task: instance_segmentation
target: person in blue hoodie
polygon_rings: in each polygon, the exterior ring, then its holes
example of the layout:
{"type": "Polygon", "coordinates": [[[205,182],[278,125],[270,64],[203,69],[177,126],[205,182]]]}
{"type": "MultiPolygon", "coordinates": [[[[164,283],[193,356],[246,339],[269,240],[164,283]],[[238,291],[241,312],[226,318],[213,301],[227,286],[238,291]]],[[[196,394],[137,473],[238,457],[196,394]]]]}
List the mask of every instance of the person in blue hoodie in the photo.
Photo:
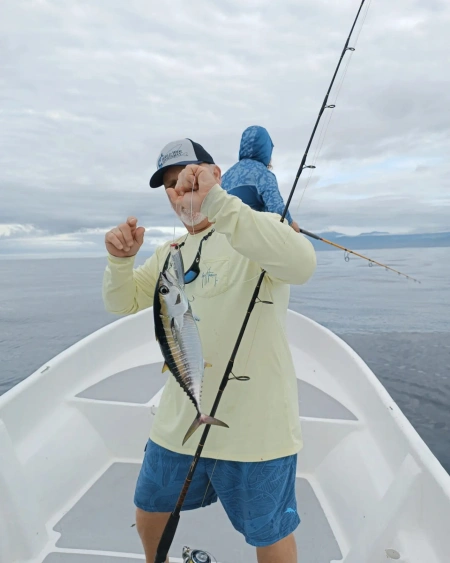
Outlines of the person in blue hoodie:
{"type": "MultiPolygon", "coordinates": [[[[222,177],[221,187],[232,195],[237,196],[245,203],[257,211],[262,211],[276,213],[281,216],[284,210],[285,204],[280,193],[276,177],[270,170],[272,153],[274,145],[268,132],[263,126],[249,126],[242,134],[239,153],[239,161],[228,170],[222,177]]],[[[288,211],[286,218],[293,229],[299,232],[299,228],[288,211]]]]}

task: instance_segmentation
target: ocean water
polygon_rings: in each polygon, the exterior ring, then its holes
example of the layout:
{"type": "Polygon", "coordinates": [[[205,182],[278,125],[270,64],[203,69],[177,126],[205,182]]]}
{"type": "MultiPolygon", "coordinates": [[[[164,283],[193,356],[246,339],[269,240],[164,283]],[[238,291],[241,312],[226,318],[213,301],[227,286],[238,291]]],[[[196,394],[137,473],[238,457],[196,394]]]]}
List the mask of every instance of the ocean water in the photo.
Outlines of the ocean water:
{"type": "MultiPolygon", "coordinates": [[[[347,263],[340,251],[321,251],[317,253],[318,265],[315,275],[306,286],[291,288],[291,308],[314,319],[342,337],[368,364],[444,467],[450,473],[450,248],[427,248],[419,249],[367,250],[370,257],[419,279],[419,284],[377,266],[369,267],[367,261],[354,257],[347,263]]],[[[57,354],[83,337],[118,318],[104,311],[100,288],[106,258],[14,259],[1,258],[0,266],[0,394],[4,393],[57,354]]],[[[138,256],[137,263],[142,263],[147,256],[138,256]]]]}

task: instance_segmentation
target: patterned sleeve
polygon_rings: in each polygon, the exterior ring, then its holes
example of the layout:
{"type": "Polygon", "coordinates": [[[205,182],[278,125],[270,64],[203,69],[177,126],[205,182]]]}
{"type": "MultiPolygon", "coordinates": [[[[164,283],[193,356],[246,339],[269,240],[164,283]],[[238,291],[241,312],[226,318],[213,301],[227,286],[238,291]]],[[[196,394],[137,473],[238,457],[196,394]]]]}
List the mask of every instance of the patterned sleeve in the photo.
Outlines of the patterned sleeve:
{"type": "MultiPolygon", "coordinates": [[[[282,215],[285,207],[285,203],[280,193],[276,177],[272,172],[269,171],[261,178],[258,186],[258,190],[263,198],[266,208],[268,212],[276,213],[282,215]]],[[[286,217],[290,225],[293,220],[288,210],[286,217]]]]}

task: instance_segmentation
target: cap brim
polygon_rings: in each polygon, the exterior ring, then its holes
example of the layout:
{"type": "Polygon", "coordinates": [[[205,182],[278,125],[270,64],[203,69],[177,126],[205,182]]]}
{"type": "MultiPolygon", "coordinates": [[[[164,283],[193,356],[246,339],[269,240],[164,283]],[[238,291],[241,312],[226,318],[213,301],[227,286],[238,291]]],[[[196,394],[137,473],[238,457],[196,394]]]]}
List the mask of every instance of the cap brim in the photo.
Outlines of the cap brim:
{"type": "Polygon", "coordinates": [[[200,164],[205,161],[187,161],[183,162],[179,162],[171,164],[164,166],[155,172],[150,179],[149,184],[151,188],[157,188],[163,185],[163,178],[165,171],[171,167],[176,166],[185,166],[191,164],[200,164]]]}

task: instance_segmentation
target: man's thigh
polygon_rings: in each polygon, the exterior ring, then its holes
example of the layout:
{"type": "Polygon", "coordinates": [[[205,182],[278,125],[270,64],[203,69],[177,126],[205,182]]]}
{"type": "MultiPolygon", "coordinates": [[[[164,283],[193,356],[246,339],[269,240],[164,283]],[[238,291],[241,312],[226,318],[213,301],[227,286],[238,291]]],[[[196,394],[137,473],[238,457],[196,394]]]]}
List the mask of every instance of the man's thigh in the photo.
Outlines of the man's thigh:
{"type": "MultiPolygon", "coordinates": [[[[162,447],[149,440],[146,445],[144,458],[136,485],[134,503],[137,508],[147,512],[165,513],[172,512],[175,506],[192,462],[193,456],[173,452],[162,447]]],[[[205,506],[217,501],[217,495],[213,487],[209,482],[209,477],[206,470],[207,461],[201,458],[197,466],[195,474],[183,505],[183,510],[189,510],[205,506]]]]}
{"type": "Polygon", "coordinates": [[[258,547],[262,547],[272,545],[291,534],[300,523],[297,507],[295,491],[297,455],[267,461],[259,462],[209,461],[207,467],[211,482],[233,526],[242,533],[249,544],[258,547]]]}

